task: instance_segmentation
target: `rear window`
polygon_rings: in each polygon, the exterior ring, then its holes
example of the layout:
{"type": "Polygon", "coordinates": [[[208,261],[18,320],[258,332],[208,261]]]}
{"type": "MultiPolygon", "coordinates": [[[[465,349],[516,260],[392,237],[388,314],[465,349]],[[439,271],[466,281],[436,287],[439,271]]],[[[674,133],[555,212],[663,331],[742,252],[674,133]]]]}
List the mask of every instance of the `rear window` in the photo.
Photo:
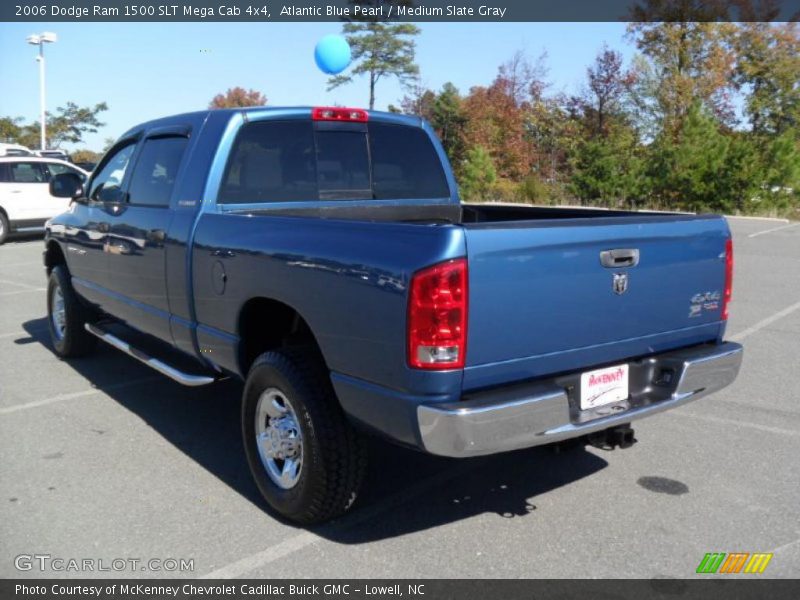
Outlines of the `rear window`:
{"type": "Polygon", "coordinates": [[[400,199],[427,199],[449,197],[449,191],[440,160],[427,134],[419,128],[371,122],[367,127],[315,128],[313,122],[297,120],[256,122],[244,125],[234,144],[218,198],[219,203],[281,202],[317,200],[400,199]]]}

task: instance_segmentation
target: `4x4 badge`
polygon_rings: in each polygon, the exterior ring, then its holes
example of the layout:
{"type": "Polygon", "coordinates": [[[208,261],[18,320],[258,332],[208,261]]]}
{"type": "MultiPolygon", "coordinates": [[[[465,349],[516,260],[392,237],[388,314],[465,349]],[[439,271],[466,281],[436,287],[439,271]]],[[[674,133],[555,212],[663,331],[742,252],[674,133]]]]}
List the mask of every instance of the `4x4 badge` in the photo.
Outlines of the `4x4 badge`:
{"type": "Polygon", "coordinates": [[[613,273],[612,287],[615,294],[619,295],[623,294],[627,291],[628,287],[628,277],[627,273],[613,273]]]}

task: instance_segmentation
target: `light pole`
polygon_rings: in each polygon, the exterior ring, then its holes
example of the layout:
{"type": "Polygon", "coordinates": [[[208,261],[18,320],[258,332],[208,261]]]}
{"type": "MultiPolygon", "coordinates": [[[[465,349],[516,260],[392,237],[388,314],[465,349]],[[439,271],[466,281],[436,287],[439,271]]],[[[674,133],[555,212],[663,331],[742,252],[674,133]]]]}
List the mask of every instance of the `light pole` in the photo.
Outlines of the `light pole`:
{"type": "Polygon", "coordinates": [[[34,34],[27,37],[27,43],[39,46],[39,53],[36,59],[39,63],[40,79],[40,121],[41,125],[40,129],[41,133],[40,150],[46,150],[46,113],[45,90],[45,72],[44,43],[53,43],[57,41],[57,34],[50,32],[44,32],[40,34],[34,34]]]}

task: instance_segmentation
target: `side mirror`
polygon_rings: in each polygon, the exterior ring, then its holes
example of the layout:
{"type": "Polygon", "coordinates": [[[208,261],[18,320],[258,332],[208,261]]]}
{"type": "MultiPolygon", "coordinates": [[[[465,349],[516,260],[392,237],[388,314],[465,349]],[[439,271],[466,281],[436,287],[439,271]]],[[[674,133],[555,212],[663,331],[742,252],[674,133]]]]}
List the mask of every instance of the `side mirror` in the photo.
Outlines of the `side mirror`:
{"type": "Polygon", "coordinates": [[[83,182],[78,174],[70,172],[66,172],[55,175],[51,180],[49,184],[50,195],[61,198],[69,198],[76,200],[82,197],[84,193],[83,186],[83,182]]]}

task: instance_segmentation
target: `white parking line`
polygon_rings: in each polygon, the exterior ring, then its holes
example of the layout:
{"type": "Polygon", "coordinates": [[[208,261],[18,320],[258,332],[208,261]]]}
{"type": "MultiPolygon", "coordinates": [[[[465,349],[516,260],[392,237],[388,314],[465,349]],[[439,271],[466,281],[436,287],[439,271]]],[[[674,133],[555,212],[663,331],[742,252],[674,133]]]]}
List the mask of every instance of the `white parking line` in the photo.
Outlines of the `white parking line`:
{"type": "Polygon", "coordinates": [[[748,238],[752,238],[774,232],[784,230],[791,228],[796,227],[800,225],[800,223],[795,223],[772,228],[754,233],[748,235],[748,238]]]}
{"type": "Polygon", "coordinates": [[[7,285],[17,286],[29,290],[36,290],[41,289],[35,286],[28,284],[13,281],[9,280],[4,280],[0,279],[0,284],[7,285]]]}
{"type": "Polygon", "coordinates": [[[29,289],[18,290],[6,292],[0,292],[0,297],[2,297],[22,294],[26,293],[47,291],[44,287],[39,288],[34,288],[32,287],[29,289]]]}
{"type": "Polygon", "coordinates": [[[5,268],[12,268],[37,265],[41,266],[44,271],[44,266],[41,260],[30,260],[32,261],[11,262],[13,263],[0,262],[0,269],[5,268]]]}
{"type": "Polygon", "coordinates": [[[764,328],[770,325],[776,321],[800,309],[800,302],[798,302],[760,321],[752,326],[732,335],[729,339],[736,341],[740,341],[746,338],[764,328]]]}
{"type": "Polygon", "coordinates": [[[784,223],[790,223],[789,219],[781,218],[766,217],[748,216],[729,215],[725,215],[726,219],[750,220],[765,221],[779,222],[784,223]]]}
{"type": "Polygon", "coordinates": [[[769,552],[774,554],[791,547],[796,545],[800,543],[800,538],[798,538],[791,542],[784,544],[773,549],[769,552]]]}
{"type": "Polygon", "coordinates": [[[0,339],[2,339],[20,336],[25,336],[46,330],[46,327],[38,327],[36,328],[32,328],[30,332],[22,329],[12,332],[8,332],[0,334],[0,339]]]}
{"type": "Polygon", "coordinates": [[[709,415],[702,415],[691,412],[681,411],[673,411],[671,414],[720,424],[729,426],[744,427],[770,433],[792,436],[793,437],[800,437],[800,431],[781,428],[758,424],[747,421],[742,421],[709,415]]]}
{"type": "Polygon", "coordinates": [[[48,398],[27,403],[0,408],[0,415],[4,415],[61,402],[90,396],[146,383],[162,380],[164,378],[157,376],[152,376],[112,385],[102,388],[95,388],[78,392],[63,394],[48,398]]]}
{"type": "MultiPolygon", "coordinates": [[[[269,547],[203,575],[201,579],[220,579],[238,577],[303,549],[326,538],[308,531],[304,531],[269,547]]],[[[425,493],[431,489],[443,486],[451,480],[464,475],[479,466],[476,462],[470,461],[470,463],[457,466],[442,473],[437,473],[376,505],[354,514],[341,525],[345,529],[376,518],[425,493]]],[[[335,522],[331,527],[336,527],[335,522]]]]}

